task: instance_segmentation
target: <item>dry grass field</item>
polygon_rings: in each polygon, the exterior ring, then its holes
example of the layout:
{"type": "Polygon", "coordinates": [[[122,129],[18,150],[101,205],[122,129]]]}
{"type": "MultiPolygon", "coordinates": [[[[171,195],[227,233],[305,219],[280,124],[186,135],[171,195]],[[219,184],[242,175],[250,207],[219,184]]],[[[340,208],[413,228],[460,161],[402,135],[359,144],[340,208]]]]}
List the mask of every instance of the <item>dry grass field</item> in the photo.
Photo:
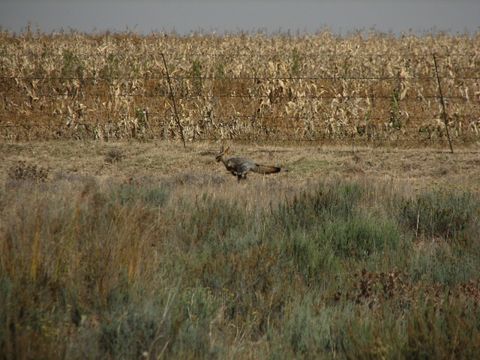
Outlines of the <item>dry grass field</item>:
{"type": "Polygon", "coordinates": [[[248,189],[252,186],[257,186],[301,189],[321,180],[336,178],[391,183],[414,192],[439,188],[450,190],[480,191],[478,184],[480,177],[480,150],[478,145],[459,148],[451,155],[448,149],[434,148],[402,148],[330,145],[313,144],[309,145],[274,145],[232,144],[232,156],[244,156],[261,163],[281,166],[287,168],[289,172],[266,176],[253,174],[249,177],[248,186],[236,185],[236,179],[227,172],[221,163],[216,163],[214,158],[221,146],[220,142],[205,142],[188,144],[186,150],[179,142],[155,141],[144,143],[135,141],[110,143],[91,141],[48,141],[42,142],[4,143],[0,145],[2,159],[0,181],[6,183],[9,172],[19,162],[36,165],[48,171],[48,179],[54,179],[73,176],[93,177],[100,182],[106,181],[142,184],[146,182],[154,183],[167,182],[201,193],[205,188],[219,188],[248,189]]]}
{"type": "Polygon", "coordinates": [[[0,322],[0,359],[121,359],[140,358],[271,359],[476,358],[480,352],[480,245],[479,36],[352,35],[340,38],[328,33],[299,37],[254,35],[202,36],[112,34],[90,35],[74,33],[51,35],[28,32],[18,35],[0,33],[0,322]],[[288,171],[266,176],[253,174],[240,183],[214,157],[223,143],[231,146],[233,155],[248,157],[262,164],[285,167],[288,171]],[[450,154],[439,100],[432,53],[436,54],[447,107],[447,123],[455,152],[450,154]],[[161,54],[166,56],[180,118],[176,120],[161,54]],[[180,141],[182,127],[187,147],[180,141]]]}

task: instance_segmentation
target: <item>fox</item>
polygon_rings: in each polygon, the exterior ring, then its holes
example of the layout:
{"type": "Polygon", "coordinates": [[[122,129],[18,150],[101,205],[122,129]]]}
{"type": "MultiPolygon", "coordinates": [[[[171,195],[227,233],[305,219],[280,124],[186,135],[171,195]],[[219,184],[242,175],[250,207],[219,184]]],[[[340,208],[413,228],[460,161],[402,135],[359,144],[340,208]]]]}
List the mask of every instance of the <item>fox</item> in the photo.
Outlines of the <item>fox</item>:
{"type": "Polygon", "coordinates": [[[216,156],[216,162],[222,162],[227,170],[233,175],[237,177],[238,181],[245,180],[247,179],[247,174],[250,172],[261,174],[269,174],[278,173],[281,171],[288,171],[281,167],[265,165],[259,164],[249,159],[241,157],[235,157],[225,158],[225,154],[229,151],[229,147],[225,148],[222,146],[219,153],[216,156]]]}

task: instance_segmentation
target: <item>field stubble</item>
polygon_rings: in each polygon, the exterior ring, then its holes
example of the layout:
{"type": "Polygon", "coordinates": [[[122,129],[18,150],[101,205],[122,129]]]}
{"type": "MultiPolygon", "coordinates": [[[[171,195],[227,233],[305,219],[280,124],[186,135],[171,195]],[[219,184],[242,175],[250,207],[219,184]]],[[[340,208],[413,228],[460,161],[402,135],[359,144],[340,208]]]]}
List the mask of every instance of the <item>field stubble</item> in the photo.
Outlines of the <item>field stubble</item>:
{"type": "MultiPolygon", "coordinates": [[[[478,146],[471,146],[457,149],[456,154],[450,154],[447,149],[435,148],[404,148],[309,144],[305,145],[251,145],[238,143],[233,145],[232,155],[249,157],[260,163],[285,167],[289,172],[269,176],[251,175],[248,182],[258,186],[275,187],[279,184],[301,188],[319,180],[336,176],[348,179],[369,179],[391,182],[415,191],[432,189],[438,186],[448,189],[479,191],[480,165],[478,146]]],[[[164,181],[177,184],[184,184],[187,189],[202,191],[211,186],[214,190],[219,186],[230,187],[234,179],[213,159],[221,147],[220,143],[201,142],[189,144],[185,150],[176,142],[165,141],[147,142],[117,142],[113,143],[90,141],[51,141],[47,142],[7,143],[0,144],[2,163],[0,167],[0,181],[6,182],[9,171],[19,160],[48,170],[50,179],[75,176],[95,176],[99,180],[126,182],[155,182],[164,181]]]]}

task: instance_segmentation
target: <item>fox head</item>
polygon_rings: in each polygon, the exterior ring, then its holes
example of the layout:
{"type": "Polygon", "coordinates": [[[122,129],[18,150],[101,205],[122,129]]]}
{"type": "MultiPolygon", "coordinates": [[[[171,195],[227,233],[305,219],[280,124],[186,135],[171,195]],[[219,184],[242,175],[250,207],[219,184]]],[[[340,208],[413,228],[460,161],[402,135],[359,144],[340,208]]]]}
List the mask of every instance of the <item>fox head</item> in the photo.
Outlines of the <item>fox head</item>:
{"type": "Polygon", "coordinates": [[[221,161],[223,156],[229,151],[229,147],[225,148],[223,147],[225,146],[222,146],[219,153],[216,156],[216,161],[219,162],[221,161]]]}

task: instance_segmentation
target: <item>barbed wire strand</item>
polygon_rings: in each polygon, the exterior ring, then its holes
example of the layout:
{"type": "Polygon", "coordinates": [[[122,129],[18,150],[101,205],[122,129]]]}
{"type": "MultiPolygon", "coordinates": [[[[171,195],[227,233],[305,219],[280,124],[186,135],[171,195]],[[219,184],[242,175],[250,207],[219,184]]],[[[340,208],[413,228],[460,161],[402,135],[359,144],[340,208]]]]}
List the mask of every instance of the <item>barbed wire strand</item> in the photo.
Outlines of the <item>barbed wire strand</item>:
{"type": "MultiPolygon", "coordinates": [[[[264,76],[260,75],[242,76],[212,76],[176,75],[170,77],[171,80],[180,81],[186,80],[219,81],[288,81],[302,81],[311,80],[340,81],[344,80],[351,81],[376,81],[413,80],[436,80],[435,75],[429,76],[412,76],[405,78],[401,78],[398,76],[370,76],[356,75],[344,76],[340,75],[330,76],[264,76]]],[[[5,80],[26,80],[31,81],[35,80],[50,81],[90,81],[99,82],[122,81],[152,81],[167,80],[166,75],[159,76],[119,77],[102,77],[88,76],[82,77],[78,76],[52,76],[48,77],[42,76],[14,76],[0,75],[0,79],[5,80]]],[[[479,76],[445,76],[440,75],[440,79],[464,81],[469,80],[480,80],[479,76]]],[[[477,73],[480,69],[477,70],[473,69],[471,71],[477,73]]]]}

